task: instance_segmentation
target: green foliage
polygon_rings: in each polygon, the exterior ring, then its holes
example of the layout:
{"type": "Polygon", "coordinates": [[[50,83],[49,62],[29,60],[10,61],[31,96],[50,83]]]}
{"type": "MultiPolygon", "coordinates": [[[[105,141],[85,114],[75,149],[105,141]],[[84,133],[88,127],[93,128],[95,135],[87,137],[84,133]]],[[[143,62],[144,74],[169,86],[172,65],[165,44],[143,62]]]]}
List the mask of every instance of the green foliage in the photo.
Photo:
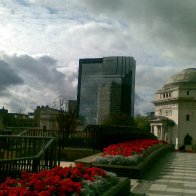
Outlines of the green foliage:
{"type": "Polygon", "coordinates": [[[85,123],[85,119],[83,117],[77,118],[76,112],[76,108],[75,110],[71,110],[68,112],[61,110],[59,112],[59,116],[58,114],[57,120],[59,125],[59,129],[66,132],[68,134],[73,131],[75,131],[77,127],[83,125],[85,123]]]}
{"type": "Polygon", "coordinates": [[[110,116],[104,121],[103,125],[114,126],[134,126],[139,128],[145,131],[150,131],[150,122],[148,117],[139,115],[135,116],[134,119],[130,118],[130,116],[128,114],[124,113],[119,113],[110,116]]]}
{"type": "Polygon", "coordinates": [[[104,121],[103,125],[114,126],[133,126],[134,124],[134,122],[132,118],[130,118],[130,116],[128,114],[124,113],[117,113],[119,114],[115,114],[110,116],[104,121]]]}
{"type": "Polygon", "coordinates": [[[132,166],[136,165],[142,161],[143,161],[143,157],[141,155],[137,154],[136,154],[134,155],[133,155],[126,157],[122,155],[108,155],[104,157],[100,157],[102,156],[96,158],[93,162],[95,163],[102,164],[117,165],[121,165],[132,166]]]}
{"type": "Polygon", "coordinates": [[[77,124],[77,121],[76,112],[74,111],[69,112],[69,113],[65,111],[61,110],[59,113],[59,114],[58,118],[57,118],[60,130],[66,131],[68,133],[72,131],[76,128],[77,124]]]}
{"type": "Polygon", "coordinates": [[[150,123],[149,118],[145,116],[137,115],[136,117],[135,115],[134,122],[135,126],[141,129],[146,131],[150,131],[150,123]]]}

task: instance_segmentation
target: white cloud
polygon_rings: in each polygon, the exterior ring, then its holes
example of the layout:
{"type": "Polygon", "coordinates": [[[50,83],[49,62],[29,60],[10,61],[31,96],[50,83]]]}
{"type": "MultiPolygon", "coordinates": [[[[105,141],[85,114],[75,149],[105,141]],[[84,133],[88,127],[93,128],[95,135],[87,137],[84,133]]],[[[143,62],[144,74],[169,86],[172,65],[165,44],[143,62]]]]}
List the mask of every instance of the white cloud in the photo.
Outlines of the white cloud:
{"type": "Polygon", "coordinates": [[[62,95],[68,98],[75,98],[75,94],[76,88],[74,84],[77,75],[71,74],[71,69],[68,74],[60,72],[56,67],[58,67],[58,63],[57,60],[50,56],[44,55],[35,57],[27,55],[18,55],[14,54],[9,56],[7,55],[2,55],[1,67],[1,71],[5,70],[4,71],[5,78],[0,80],[1,84],[4,84],[4,95],[0,96],[0,100],[1,104],[5,102],[5,104],[13,110],[17,110],[17,107],[23,107],[25,111],[33,110],[36,105],[45,105],[49,103],[52,103],[54,99],[60,95],[62,95]],[[2,69],[2,67],[5,63],[9,69],[2,69]],[[4,98],[5,94],[8,97],[6,103],[4,98]],[[9,79],[9,83],[6,83],[7,79],[9,79]],[[11,69],[16,71],[12,73],[11,69]],[[13,99],[15,100],[13,103],[13,99]]]}
{"type": "Polygon", "coordinates": [[[5,102],[4,98],[5,94],[9,95],[9,99],[6,103],[11,109],[15,110],[22,106],[20,100],[24,100],[22,103],[28,107],[32,108],[34,104],[45,104],[61,94],[71,98],[76,97],[78,64],[79,58],[98,57],[119,55],[132,56],[136,59],[137,64],[136,69],[136,111],[141,112],[153,109],[153,105],[149,102],[153,100],[155,90],[161,87],[170,76],[184,68],[195,67],[196,37],[195,39],[196,30],[195,26],[196,16],[195,10],[196,2],[193,0],[186,1],[182,0],[149,0],[145,1],[141,0],[122,0],[119,4],[119,0],[74,0],[70,1],[66,0],[59,0],[55,1],[51,0],[1,0],[0,5],[0,52],[0,58],[14,71],[12,77],[16,77],[22,81],[16,85],[6,86],[4,91],[0,95],[0,103],[5,102]],[[14,95],[17,88],[17,97],[14,95]]]}

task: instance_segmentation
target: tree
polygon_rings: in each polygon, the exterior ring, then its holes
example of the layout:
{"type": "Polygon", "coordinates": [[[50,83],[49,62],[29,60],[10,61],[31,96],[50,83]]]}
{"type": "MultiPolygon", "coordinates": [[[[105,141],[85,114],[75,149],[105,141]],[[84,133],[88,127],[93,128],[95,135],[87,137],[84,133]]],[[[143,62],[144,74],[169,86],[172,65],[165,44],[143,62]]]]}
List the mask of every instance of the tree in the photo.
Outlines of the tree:
{"type": "Polygon", "coordinates": [[[81,126],[85,124],[85,118],[81,116],[78,119],[77,117],[76,108],[73,110],[69,110],[68,112],[63,110],[60,110],[59,113],[58,118],[57,118],[59,126],[59,130],[62,131],[68,135],[69,135],[70,132],[75,131],[78,126],[81,126]]]}
{"type": "Polygon", "coordinates": [[[68,135],[71,131],[75,130],[76,126],[77,128],[77,120],[76,113],[75,109],[74,111],[65,112],[67,111],[60,110],[59,113],[59,115],[57,119],[58,121],[59,126],[59,130],[67,133],[68,135]]]}
{"type": "Polygon", "coordinates": [[[59,127],[58,138],[58,143],[59,147],[58,154],[58,164],[60,164],[60,156],[61,150],[66,144],[66,143],[69,139],[70,132],[71,132],[75,130],[77,126],[77,121],[76,110],[71,111],[67,112],[61,109],[57,118],[58,123],[59,127]]]}
{"type": "Polygon", "coordinates": [[[145,116],[137,115],[136,117],[135,115],[134,122],[135,126],[141,129],[146,131],[150,131],[150,123],[149,118],[145,116]]]}
{"type": "Polygon", "coordinates": [[[128,114],[121,112],[121,113],[110,115],[103,123],[103,125],[116,126],[132,126],[134,125],[134,121],[133,120],[128,114]]]}

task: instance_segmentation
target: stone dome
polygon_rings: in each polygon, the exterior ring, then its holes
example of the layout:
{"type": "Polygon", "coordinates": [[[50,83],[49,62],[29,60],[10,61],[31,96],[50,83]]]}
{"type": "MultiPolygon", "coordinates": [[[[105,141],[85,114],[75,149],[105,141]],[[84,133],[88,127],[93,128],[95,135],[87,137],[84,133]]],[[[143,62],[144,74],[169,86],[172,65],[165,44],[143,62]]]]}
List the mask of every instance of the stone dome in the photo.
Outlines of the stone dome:
{"type": "Polygon", "coordinates": [[[189,69],[185,69],[174,75],[169,79],[165,85],[167,85],[177,83],[196,83],[196,68],[187,68],[189,69]]]}

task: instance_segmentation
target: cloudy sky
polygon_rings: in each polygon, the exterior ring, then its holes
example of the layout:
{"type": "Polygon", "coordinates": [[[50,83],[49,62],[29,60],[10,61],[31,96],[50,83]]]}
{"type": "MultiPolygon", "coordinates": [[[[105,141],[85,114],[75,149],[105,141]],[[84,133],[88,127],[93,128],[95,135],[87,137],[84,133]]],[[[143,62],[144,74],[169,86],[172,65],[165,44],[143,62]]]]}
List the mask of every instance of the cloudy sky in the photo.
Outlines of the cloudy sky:
{"type": "Polygon", "coordinates": [[[170,76],[186,68],[192,67],[196,67],[196,0],[154,0],[0,0],[0,109],[4,106],[11,112],[16,112],[21,111],[25,113],[33,111],[37,105],[51,105],[57,97],[63,96],[67,99],[76,99],[77,87],[78,62],[80,58],[97,58],[105,56],[133,56],[137,62],[136,69],[136,88],[135,113],[143,114],[147,112],[153,111],[154,108],[151,102],[154,98],[154,92],[160,88],[168,80],[170,76]]]}

